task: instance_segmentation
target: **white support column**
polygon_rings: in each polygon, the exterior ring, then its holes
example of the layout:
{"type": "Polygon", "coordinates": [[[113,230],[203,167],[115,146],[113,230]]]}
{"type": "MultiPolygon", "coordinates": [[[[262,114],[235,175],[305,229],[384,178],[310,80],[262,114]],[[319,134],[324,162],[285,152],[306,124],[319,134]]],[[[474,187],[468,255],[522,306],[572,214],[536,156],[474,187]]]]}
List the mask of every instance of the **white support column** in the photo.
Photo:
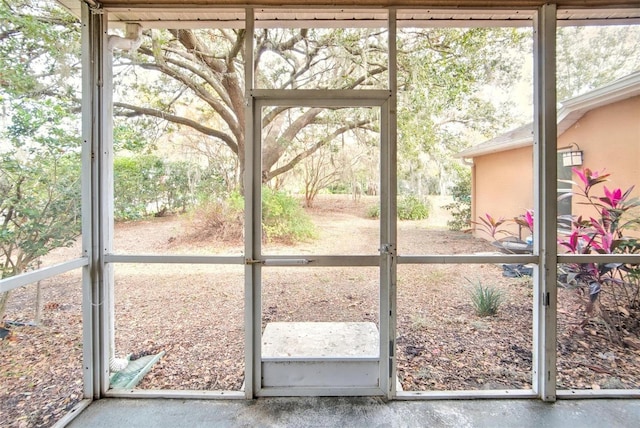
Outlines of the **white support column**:
{"type": "Polygon", "coordinates": [[[534,71],[534,134],[535,208],[536,216],[534,236],[534,254],[539,254],[539,265],[534,278],[534,329],[533,388],[543,401],[556,401],[556,362],[557,336],[556,332],[557,300],[557,226],[557,168],[556,164],[557,130],[556,105],[556,54],[555,50],[556,36],[556,5],[547,3],[539,9],[535,24],[534,71]]]}
{"type": "Polygon", "coordinates": [[[110,97],[110,86],[105,85],[105,69],[108,63],[107,42],[107,19],[101,10],[93,9],[82,3],[82,68],[83,72],[82,123],[82,136],[83,140],[82,155],[82,218],[83,254],[89,258],[89,265],[83,269],[83,351],[84,393],[87,398],[101,398],[108,387],[109,368],[108,363],[108,311],[105,300],[107,292],[104,274],[104,232],[107,221],[105,217],[104,170],[103,152],[111,133],[111,123],[108,110],[106,106],[110,97]]]}
{"type": "Polygon", "coordinates": [[[396,376],[397,378],[396,345],[397,303],[397,12],[396,8],[391,8],[389,12],[388,33],[388,64],[390,97],[389,101],[388,146],[388,171],[389,203],[388,234],[389,242],[393,244],[394,251],[390,258],[390,263],[388,267],[388,290],[387,294],[388,304],[389,370],[388,374],[389,384],[386,391],[389,399],[393,398],[397,393],[396,376]]]}
{"type": "Polygon", "coordinates": [[[94,321],[94,290],[93,273],[96,262],[94,257],[95,251],[93,204],[92,196],[94,189],[93,173],[94,169],[93,155],[94,149],[93,114],[97,107],[97,93],[96,86],[97,74],[94,66],[95,58],[99,56],[94,53],[99,38],[94,35],[99,33],[95,28],[100,28],[95,17],[91,12],[87,4],[82,3],[82,147],[82,177],[81,181],[82,191],[81,201],[82,207],[82,252],[89,260],[89,264],[82,270],[82,280],[83,298],[82,303],[83,323],[83,381],[85,398],[92,398],[99,395],[99,391],[94,390],[94,381],[97,377],[94,369],[95,347],[93,327],[94,321]]]}
{"type": "MultiPolygon", "coordinates": [[[[248,261],[254,260],[260,253],[260,219],[255,219],[255,209],[260,213],[259,189],[255,188],[254,180],[256,156],[260,162],[260,152],[256,153],[254,149],[254,103],[252,93],[254,82],[253,68],[254,64],[254,14],[252,8],[245,8],[245,41],[244,45],[245,71],[245,124],[244,147],[245,159],[244,164],[243,179],[245,202],[245,256],[248,261]]],[[[259,266],[248,262],[245,266],[245,315],[244,319],[245,333],[245,398],[250,399],[255,398],[255,392],[260,386],[260,350],[261,316],[260,275],[259,266]]]]}

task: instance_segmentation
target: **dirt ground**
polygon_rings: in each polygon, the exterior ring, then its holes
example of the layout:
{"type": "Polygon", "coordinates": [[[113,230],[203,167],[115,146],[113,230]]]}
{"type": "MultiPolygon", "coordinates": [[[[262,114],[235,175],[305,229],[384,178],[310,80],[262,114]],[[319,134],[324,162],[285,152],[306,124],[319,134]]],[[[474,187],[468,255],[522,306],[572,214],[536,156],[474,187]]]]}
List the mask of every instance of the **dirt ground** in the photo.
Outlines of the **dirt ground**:
{"type": "MultiPolygon", "coordinates": [[[[531,277],[505,278],[501,265],[424,265],[404,264],[398,266],[397,374],[404,391],[430,390],[531,389],[533,295],[531,277]],[[476,316],[469,295],[477,282],[499,288],[505,299],[495,317],[476,316]]],[[[213,390],[240,390],[244,380],[244,267],[239,265],[153,265],[119,264],[115,266],[116,356],[135,358],[164,351],[164,355],[137,387],[144,389],[213,390]]],[[[0,342],[0,425],[14,427],[50,426],[82,398],[82,286],[79,272],[71,272],[41,283],[43,309],[42,324],[33,327],[35,285],[14,291],[7,314],[11,335],[0,342]]],[[[279,321],[379,321],[378,268],[271,267],[263,269],[262,324],[279,321]]],[[[560,289],[558,297],[558,388],[567,389],[640,388],[640,351],[611,343],[601,322],[594,318],[585,323],[585,300],[576,290],[560,289]]],[[[272,254],[377,254],[379,245],[378,221],[365,217],[370,201],[335,197],[321,199],[309,212],[320,232],[317,240],[292,246],[266,245],[265,252],[272,254]]],[[[193,238],[189,217],[172,216],[116,225],[115,252],[130,254],[176,254],[241,255],[243,245],[193,238]]],[[[475,254],[495,251],[487,242],[463,233],[447,231],[442,211],[436,203],[431,221],[398,222],[398,248],[401,255],[436,254],[475,254]]],[[[47,257],[47,265],[79,255],[77,247],[59,250],[47,257]]]]}

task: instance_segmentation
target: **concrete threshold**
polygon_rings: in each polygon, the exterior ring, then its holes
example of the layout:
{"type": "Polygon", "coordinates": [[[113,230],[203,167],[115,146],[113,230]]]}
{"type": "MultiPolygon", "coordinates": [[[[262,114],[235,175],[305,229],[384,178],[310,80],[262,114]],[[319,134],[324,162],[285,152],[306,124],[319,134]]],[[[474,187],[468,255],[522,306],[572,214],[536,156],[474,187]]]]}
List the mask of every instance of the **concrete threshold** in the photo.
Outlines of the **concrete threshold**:
{"type": "Polygon", "coordinates": [[[114,398],[98,400],[82,411],[68,426],[73,428],[84,427],[100,428],[113,427],[153,427],[157,428],[170,427],[354,427],[528,427],[596,428],[637,427],[640,423],[640,399],[610,399],[564,400],[553,403],[545,403],[535,399],[509,400],[479,400],[385,401],[379,398],[365,397],[292,397],[288,398],[265,398],[253,400],[209,400],[114,398]]]}

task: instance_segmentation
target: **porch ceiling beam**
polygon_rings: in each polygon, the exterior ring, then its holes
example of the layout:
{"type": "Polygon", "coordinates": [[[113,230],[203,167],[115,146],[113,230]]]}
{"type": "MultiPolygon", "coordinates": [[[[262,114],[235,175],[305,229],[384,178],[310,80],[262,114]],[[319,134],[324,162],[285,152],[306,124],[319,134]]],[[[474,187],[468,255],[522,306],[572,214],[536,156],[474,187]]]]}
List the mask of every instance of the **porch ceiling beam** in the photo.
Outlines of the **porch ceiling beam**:
{"type": "MultiPolygon", "coordinates": [[[[105,8],[120,7],[129,7],[133,8],[140,7],[152,8],[157,7],[171,7],[182,9],[186,6],[203,7],[220,6],[251,7],[270,7],[289,8],[293,6],[313,7],[318,6],[328,6],[336,8],[345,7],[394,7],[398,8],[419,7],[485,8],[490,7],[497,8],[501,7],[506,8],[537,8],[547,3],[554,3],[558,7],[600,7],[623,6],[638,6],[637,0],[557,0],[553,2],[546,0],[329,0],[288,0],[284,2],[280,0],[141,0],[134,1],[126,0],[92,0],[91,3],[95,3],[105,8]]],[[[73,0],[59,0],[68,2],[73,0]]]]}
{"type": "MultiPolygon", "coordinates": [[[[118,28],[127,23],[137,23],[147,29],[158,28],[244,28],[245,3],[255,10],[255,28],[311,28],[316,27],[331,28],[354,27],[369,28],[386,27],[388,16],[386,8],[392,5],[397,9],[397,27],[449,27],[453,26],[480,27],[508,26],[513,27],[530,26],[536,9],[542,2],[538,0],[497,1],[418,1],[414,0],[398,1],[331,2],[290,0],[286,5],[276,4],[269,0],[260,2],[165,0],[128,2],[120,0],[96,2],[94,7],[106,10],[111,27],[118,28]]],[[[640,23],[640,9],[627,6],[638,6],[637,0],[633,0],[626,4],[624,0],[585,0],[578,2],[571,0],[559,0],[558,26],[576,25],[629,24],[640,23]]],[[[80,0],[56,0],[78,17],[80,0]]]]}

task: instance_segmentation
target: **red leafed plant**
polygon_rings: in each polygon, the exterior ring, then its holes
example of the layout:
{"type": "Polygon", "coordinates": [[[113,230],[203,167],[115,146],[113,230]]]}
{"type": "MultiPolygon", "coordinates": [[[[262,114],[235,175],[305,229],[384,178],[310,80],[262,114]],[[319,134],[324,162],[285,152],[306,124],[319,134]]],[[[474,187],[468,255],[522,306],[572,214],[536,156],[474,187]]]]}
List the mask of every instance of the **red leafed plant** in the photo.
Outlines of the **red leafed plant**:
{"type": "MultiPolygon", "coordinates": [[[[571,195],[578,198],[578,203],[592,207],[592,215],[587,218],[580,216],[571,216],[571,232],[560,238],[558,242],[561,248],[572,254],[640,254],[640,240],[628,234],[640,224],[637,209],[640,205],[640,200],[631,196],[634,185],[623,191],[619,188],[609,189],[604,183],[608,180],[609,174],[588,169],[579,170],[574,168],[573,172],[578,180],[568,182],[572,184],[574,189],[571,195]]],[[[608,325],[611,338],[621,342],[628,333],[633,332],[637,334],[640,329],[640,265],[633,263],[574,263],[560,266],[566,276],[559,275],[564,280],[563,285],[586,288],[589,296],[587,311],[593,315],[596,304],[600,307],[599,313],[608,325]]]]}
{"type": "MultiPolygon", "coordinates": [[[[640,224],[640,199],[631,196],[634,185],[623,191],[620,187],[611,189],[604,184],[608,181],[610,174],[600,171],[593,171],[587,168],[581,170],[573,168],[573,173],[577,180],[560,180],[573,186],[572,192],[563,194],[560,198],[575,197],[578,204],[590,206],[592,213],[588,218],[575,215],[563,216],[559,219],[570,225],[570,229],[558,239],[558,245],[569,254],[640,254],[640,240],[629,232],[637,229],[640,224]]],[[[559,265],[559,278],[561,286],[583,288],[588,295],[587,312],[592,315],[599,314],[607,324],[611,339],[623,343],[629,334],[640,334],[640,265],[636,263],[617,263],[574,263],[559,265]]],[[[514,222],[522,228],[533,232],[534,213],[530,210],[515,218],[507,220],[501,218],[496,221],[489,213],[475,222],[485,232],[495,239],[501,235],[513,235],[503,228],[509,222],[514,222]]]]}

